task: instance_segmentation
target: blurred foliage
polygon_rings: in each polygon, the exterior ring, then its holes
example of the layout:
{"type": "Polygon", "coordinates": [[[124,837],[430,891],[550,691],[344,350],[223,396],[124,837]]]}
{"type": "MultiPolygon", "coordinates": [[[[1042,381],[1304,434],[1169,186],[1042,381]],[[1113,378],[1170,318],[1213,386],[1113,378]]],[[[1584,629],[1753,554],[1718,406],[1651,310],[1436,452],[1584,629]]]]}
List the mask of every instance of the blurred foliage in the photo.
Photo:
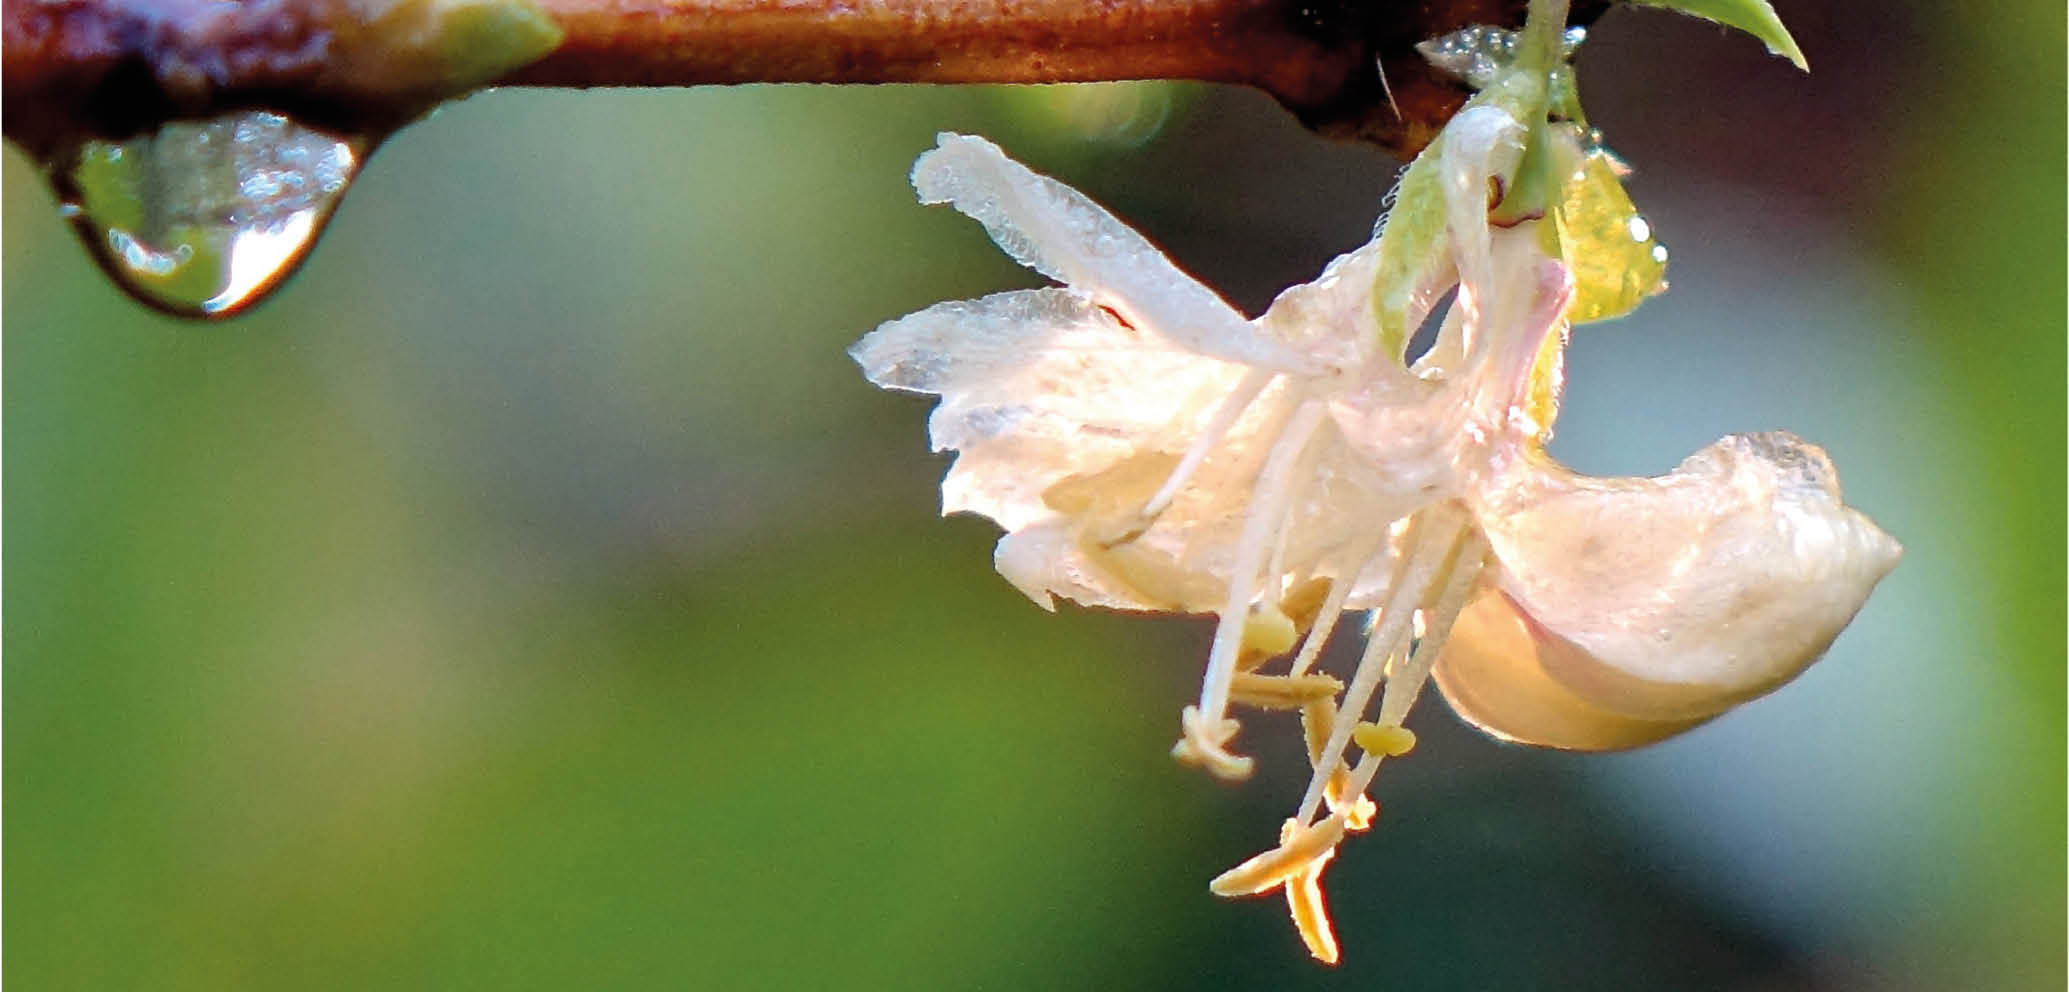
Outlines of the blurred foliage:
{"type": "MultiPolygon", "coordinates": [[[[1752,751],[1706,736],[1680,752],[1710,770],[1689,789],[1724,794],[1760,760],[1910,782],[1929,816],[1885,823],[1809,802],[1761,829],[1848,846],[1894,887],[1832,889],[1814,912],[1743,900],[1727,884],[1771,865],[1707,863],[1645,805],[1666,799],[1591,785],[1592,758],[1529,753],[1477,739],[1434,706],[1415,717],[1425,745],[1378,789],[1385,818],[1330,871],[1347,965],[1313,969],[1273,901],[1214,902],[1204,881],[1273,837],[1300,756],[1266,749],[1258,783],[1222,790],[1165,757],[1202,653],[1200,625],[1031,607],[989,571],[987,524],[931,520],[941,462],[923,452],[924,404],[871,391],[841,353],[865,329],[930,302],[1030,283],[963,221],[913,205],[904,172],[937,129],[979,131],[1115,206],[1247,308],[1363,239],[1393,167],[1372,153],[1312,140],[1256,96],[1197,87],[505,93],[472,98],[399,135],[374,158],[303,277],[243,321],[200,327],[146,314],[100,281],[18,153],[5,159],[6,748],[9,976],[27,988],[794,988],[1321,987],[1356,983],[1417,988],[2050,988],[2063,969],[2062,21],[2059,4],[1880,10],[1866,40],[1851,7],[1797,3],[1783,10],[1820,69],[1809,79],[1702,24],[1636,14],[1605,19],[1581,65],[1595,119],[1642,172],[1631,189],[1676,250],[1676,290],[1642,308],[1628,333],[1698,284],[1704,232],[1672,229],[1674,190],[1773,205],[1775,230],[1818,222],[1850,236],[1904,307],[1885,357],[1775,372],[1769,426],[1802,426],[1774,394],[1871,392],[1951,418],[1952,455],[1922,434],[1865,453],[1921,452],[1881,465],[1834,448],[1855,499],[1913,545],[1888,594],[1932,604],[1845,639],[1889,656],[1835,658],[1806,678],[1896,708],[1889,731],[1949,752],[1950,764],[1901,768],[1852,717],[1783,730],[1752,751]],[[1879,665],[1928,672],[1927,698],[1878,698],[1879,665]],[[1928,627],[1964,650],[1907,659],[1930,642],[1928,627]]],[[[1838,332],[1809,319],[1759,349],[1838,332]]],[[[1765,241],[1788,264],[1824,264],[1787,239],[1765,241]]]]}
{"type": "Polygon", "coordinates": [[[1963,429],[1984,455],[1983,471],[1969,481],[1971,511],[1991,524],[1991,542],[1976,553],[1987,562],[1993,612],[1977,619],[1998,651],[1954,662],[2001,667],[2015,675],[2036,727],[2032,753],[2006,754],[1997,774],[1984,779],[1976,809],[1949,813],[1973,830],[1978,818],[1989,822],[1988,863],[1963,883],[1990,896],[1995,913],[1951,922],[1974,940],[1961,970],[1990,976],[2007,962],[2030,962],[2018,977],[2040,987],[2059,982],[2063,973],[2065,822],[2065,614],[2063,509],[2069,502],[2064,473],[2063,371],[2069,364],[2063,316],[2065,243],[2059,220],[2067,214],[2064,167],[2064,11],[2060,5],[2034,2],[1966,9],[1927,6],[1931,43],[1966,56],[1932,74],[1932,99],[1919,104],[1899,132],[1905,154],[1887,194],[1904,204],[1886,215],[1889,250],[1917,289],[1927,323],[1945,330],[1931,341],[1963,403],[1963,429]]]}

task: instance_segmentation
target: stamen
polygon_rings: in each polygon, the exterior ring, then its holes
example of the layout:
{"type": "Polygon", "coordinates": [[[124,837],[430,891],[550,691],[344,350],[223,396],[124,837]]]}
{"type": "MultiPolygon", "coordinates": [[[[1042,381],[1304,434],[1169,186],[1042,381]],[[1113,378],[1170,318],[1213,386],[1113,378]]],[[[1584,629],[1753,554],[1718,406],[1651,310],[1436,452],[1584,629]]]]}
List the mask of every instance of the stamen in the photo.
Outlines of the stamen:
{"type": "Polygon", "coordinates": [[[1417,741],[1416,734],[1404,727],[1396,724],[1390,725],[1369,722],[1357,724],[1352,733],[1353,741],[1365,752],[1392,757],[1402,756],[1412,751],[1417,741]]]}
{"type": "MultiPolygon", "coordinates": [[[[1295,818],[1305,823],[1316,814],[1329,773],[1340,763],[1357,715],[1362,713],[1381,680],[1387,665],[1407,640],[1410,615],[1428,598],[1430,589],[1443,580],[1467,527],[1456,522],[1446,507],[1432,507],[1422,513],[1443,514],[1441,521],[1418,522],[1403,553],[1403,564],[1389,591],[1388,599],[1379,612],[1379,623],[1372,632],[1339,710],[1339,715],[1350,714],[1351,720],[1338,720],[1324,751],[1324,760],[1317,765],[1295,818]],[[1429,530],[1452,535],[1441,544],[1425,541],[1423,535],[1429,530]]],[[[1353,794],[1365,791],[1362,786],[1352,790],[1353,794]]]]}
{"type": "Polygon", "coordinates": [[[1332,587],[1332,580],[1325,577],[1311,577],[1292,586],[1281,598],[1278,606],[1292,621],[1296,629],[1304,633],[1312,627],[1324,602],[1332,587]]]}
{"type": "Polygon", "coordinates": [[[1314,702],[1332,700],[1343,687],[1341,682],[1326,675],[1277,676],[1238,672],[1231,682],[1231,701],[1263,709],[1280,710],[1303,709],[1314,702]]]}
{"type": "Polygon", "coordinates": [[[1206,766],[1211,773],[1226,780],[1241,780],[1249,775],[1254,764],[1250,758],[1230,755],[1224,747],[1240,730],[1240,722],[1229,718],[1222,719],[1210,726],[1204,722],[1199,706],[1188,705],[1181,709],[1182,737],[1172,748],[1171,756],[1181,764],[1196,767],[1206,766]]]}
{"type": "Polygon", "coordinates": [[[1320,883],[1320,874],[1337,852],[1333,847],[1323,852],[1303,870],[1286,882],[1284,889],[1291,917],[1298,932],[1311,955],[1321,962],[1333,965],[1339,961],[1339,951],[1327,910],[1320,883]]]}
{"type": "Polygon", "coordinates": [[[1282,885],[1306,869],[1317,859],[1332,851],[1345,834],[1344,818],[1332,816],[1304,829],[1294,821],[1288,821],[1282,829],[1282,839],[1279,846],[1255,856],[1210,881],[1210,891],[1217,895],[1228,897],[1260,894],[1282,885]]]}
{"type": "MultiPolygon", "coordinates": [[[[1419,643],[1398,672],[1390,677],[1379,707],[1376,730],[1398,729],[1405,734],[1409,732],[1400,726],[1426,683],[1430,672],[1484,567],[1488,548],[1485,539],[1477,531],[1467,531],[1459,539],[1453,567],[1434,606],[1430,634],[1419,643]]],[[[1368,788],[1387,752],[1385,748],[1367,748],[1351,776],[1351,783],[1359,793],[1368,788]]],[[[1414,737],[1410,733],[1406,742],[1412,747],[1414,737]]]]}
{"type": "Polygon", "coordinates": [[[1361,658],[1343,703],[1331,723],[1330,734],[1313,761],[1311,777],[1295,818],[1304,823],[1314,816],[1322,798],[1329,790],[1344,794],[1342,789],[1331,790],[1331,783],[1346,772],[1342,752],[1350,737],[1351,724],[1374,690],[1386,658],[1394,653],[1402,634],[1400,623],[1388,623],[1384,616],[1393,609],[1391,605],[1382,611],[1382,626],[1369,635],[1365,652],[1361,658]],[[1339,718],[1346,712],[1353,714],[1351,722],[1339,718]]]}
{"type": "Polygon", "coordinates": [[[1476,531],[1469,530],[1461,535],[1450,563],[1444,587],[1433,606],[1427,632],[1421,636],[1403,671],[1391,673],[1381,700],[1377,722],[1382,725],[1400,726],[1421,690],[1451,630],[1480,576],[1488,548],[1485,539],[1476,531]]]}
{"type": "Polygon", "coordinates": [[[1348,559],[1352,562],[1351,570],[1337,569],[1337,577],[1331,581],[1328,594],[1310,627],[1290,670],[1291,675],[1302,675],[1315,663],[1338,622],[1350,595],[1365,567],[1378,553],[1391,534],[1386,530],[1379,530],[1355,547],[1348,559]]]}
{"type": "Polygon", "coordinates": [[[1217,727],[1224,717],[1250,604],[1273,530],[1281,521],[1283,505],[1292,496],[1294,477],[1290,470],[1327,414],[1325,405],[1310,401],[1301,404],[1272,448],[1259,475],[1250,510],[1237,546],[1229,579],[1228,598],[1222,610],[1203,681],[1197,719],[1186,724],[1190,749],[1216,776],[1231,780],[1247,777],[1252,763],[1222,750],[1219,742],[1192,735],[1192,728],[1217,727]]]}
{"type": "MultiPolygon", "coordinates": [[[[1241,643],[1242,654],[1255,659],[1257,664],[1282,654],[1291,649],[1297,641],[1299,633],[1294,620],[1285,613],[1277,603],[1269,601],[1253,605],[1243,627],[1241,643]]],[[[1239,662],[1238,668],[1255,667],[1255,663],[1245,667],[1239,662]]]]}
{"type": "Polygon", "coordinates": [[[1240,673],[1256,670],[1272,659],[1282,656],[1312,629],[1320,605],[1330,591],[1331,585],[1329,579],[1315,578],[1296,584],[1280,596],[1277,602],[1261,602],[1254,605],[1244,632],[1244,642],[1235,666],[1240,673]]]}
{"type": "MultiPolygon", "coordinates": [[[[1324,799],[1333,814],[1343,814],[1349,831],[1362,831],[1368,828],[1378,812],[1376,804],[1361,793],[1352,799],[1346,790],[1350,780],[1347,769],[1339,762],[1334,764],[1324,788],[1324,799]]],[[[1312,767],[1320,765],[1326,743],[1332,732],[1336,711],[1332,700],[1322,699],[1307,703],[1301,710],[1303,732],[1312,767]]]]}

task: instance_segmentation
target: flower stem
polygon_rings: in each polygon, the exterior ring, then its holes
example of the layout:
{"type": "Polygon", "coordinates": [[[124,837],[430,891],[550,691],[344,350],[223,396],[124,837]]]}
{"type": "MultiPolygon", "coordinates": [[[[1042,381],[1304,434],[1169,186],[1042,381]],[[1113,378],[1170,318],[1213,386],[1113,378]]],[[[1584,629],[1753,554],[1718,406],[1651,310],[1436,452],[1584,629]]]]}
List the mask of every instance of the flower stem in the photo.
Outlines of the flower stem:
{"type": "Polygon", "coordinates": [[[1547,74],[1560,64],[1564,37],[1568,21],[1570,0],[1529,0],[1525,25],[1518,42],[1518,66],[1547,74]]]}

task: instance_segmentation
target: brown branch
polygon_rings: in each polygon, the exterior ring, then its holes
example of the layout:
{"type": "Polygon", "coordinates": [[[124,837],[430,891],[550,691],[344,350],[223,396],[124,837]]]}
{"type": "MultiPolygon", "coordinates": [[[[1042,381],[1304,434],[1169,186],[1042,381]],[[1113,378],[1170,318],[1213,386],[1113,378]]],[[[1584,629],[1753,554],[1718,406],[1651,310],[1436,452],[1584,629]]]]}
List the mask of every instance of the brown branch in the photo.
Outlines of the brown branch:
{"type": "Polygon", "coordinates": [[[1177,76],[1247,83],[1269,79],[1274,90],[1308,97],[1333,89],[1349,71],[1354,52],[1299,33],[1284,0],[1153,0],[1105,4],[1050,0],[875,0],[836,14],[825,4],[715,0],[545,0],[569,36],[562,48],[518,76],[562,85],[599,81],[639,85],[765,81],[836,82],[1053,82],[1177,76]]]}
{"type": "MultiPolygon", "coordinates": [[[[1413,43],[1469,23],[1519,23],[1525,0],[540,0],[565,37],[556,49],[496,82],[507,86],[655,86],[783,82],[852,83],[1026,83],[1163,78],[1236,83],[1262,88],[1314,127],[1350,132],[1398,150],[1418,148],[1464,97],[1413,54],[1413,43]],[[1382,95],[1380,65],[1396,102],[1382,95]]],[[[370,27],[362,0],[4,0],[4,114],[6,135],[37,155],[83,136],[129,134],[167,119],[260,105],[347,130],[386,132],[452,95],[365,54],[370,27]]],[[[1590,20],[1608,1],[1594,0],[1581,15],[1590,20]]]]}

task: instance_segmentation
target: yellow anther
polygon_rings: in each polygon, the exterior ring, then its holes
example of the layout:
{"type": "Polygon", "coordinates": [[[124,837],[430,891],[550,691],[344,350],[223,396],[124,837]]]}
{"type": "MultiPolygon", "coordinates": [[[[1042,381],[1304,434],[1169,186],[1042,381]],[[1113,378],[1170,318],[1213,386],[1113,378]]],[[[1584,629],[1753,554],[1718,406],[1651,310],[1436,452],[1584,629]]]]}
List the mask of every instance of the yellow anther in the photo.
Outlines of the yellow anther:
{"type": "Polygon", "coordinates": [[[1335,707],[1327,700],[1316,699],[1305,702],[1301,712],[1303,729],[1311,764],[1319,763],[1322,751],[1332,733],[1335,716],[1335,707]]]}
{"type": "Polygon", "coordinates": [[[1310,579],[1296,584],[1275,603],[1266,603],[1252,608],[1247,616],[1242,640],[1235,665],[1238,671],[1252,671],[1272,659],[1290,652],[1311,629],[1331,586],[1328,579],[1310,579]]]}
{"type": "Polygon", "coordinates": [[[1357,745],[1368,753],[1388,757],[1394,757],[1408,754],[1416,745],[1416,735],[1400,725],[1383,725],[1367,722],[1358,724],[1353,730],[1352,736],[1357,745]]]}
{"type": "Polygon", "coordinates": [[[1284,891],[1295,927],[1312,956],[1323,963],[1335,965],[1339,959],[1339,951],[1320,885],[1321,872],[1335,854],[1334,848],[1324,851],[1304,869],[1286,882],[1284,891]]]}
{"type": "Polygon", "coordinates": [[[1314,578],[1293,585],[1280,600],[1279,606],[1293,621],[1296,627],[1304,632],[1313,626],[1332,586],[1332,580],[1325,578],[1314,578]]]}
{"type": "Polygon", "coordinates": [[[1231,754],[1225,747],[1240,731],[1240,724],[1232,718],[1224,718],[1213,726],[1207,726],[1197,706],[1187,706],[1181,711],[1182,737],[1172,748],[1172,757],[1186,766],[1203,767],[1223,781],[1243,781],[1255,770],[1252,758],[1231,754]]]}
{"type": "Polygon", "coordinates": [[[1342,795],[1348,783],[1348,775],[1339,769],[1325,787],[1325,797],[1332,811],[1339,812],[1343,816],[1347,831],[1361,832],[1369,828],[1378,814],[1378,808],[1375,802],[1361,793],[1347,803],[1342,795]]]}
{"type": "Polygon", "coordinates": [[[1320,877],[1344,834],[1343,818],[1333,816],[1305,829],[1289,818],[1282,826],[1280,845],[1241,864],[1210,883],[1210,889],[1218,895],[1233,896],[1258,894],[1283,886],[1294,925],[1313,958],[1333,965],[1338,959],[1338,948],[1321,890],[1320,877]]]}
{"type": "Polygon", "coordinates": [[[1332,816],[1303,829],[1290,820],[1282,830],[1282,841],[1279,846],[1258,855],[1227,871],[1210,882],[1210,891],[1220,896],[1238,896],[1259,894],[1280,886],[1309,868],[1318,859],[1332,852],[1345,833],[1345,822],[1342,816],[1332,816]]]}
{"type": "Polygon", "coordinates": [[[1265,658],[1275,657],[1293,649],[1300,635],[1292,619],[1275,603],[1264,603],[1250,609],[1242,630],[1242,649],[1245,654],[1255,653],[1265,658]]]}
{"type": "Polygon", "coordinates": [[[1233,676],[1230,693],[1231,701],[1260,708],[1280,710],[1303,709],[1314,703],[1332,699],[1343,689],[1342,682],[1325,675],[1279,676],[1240,672],[1233,676]]]}

